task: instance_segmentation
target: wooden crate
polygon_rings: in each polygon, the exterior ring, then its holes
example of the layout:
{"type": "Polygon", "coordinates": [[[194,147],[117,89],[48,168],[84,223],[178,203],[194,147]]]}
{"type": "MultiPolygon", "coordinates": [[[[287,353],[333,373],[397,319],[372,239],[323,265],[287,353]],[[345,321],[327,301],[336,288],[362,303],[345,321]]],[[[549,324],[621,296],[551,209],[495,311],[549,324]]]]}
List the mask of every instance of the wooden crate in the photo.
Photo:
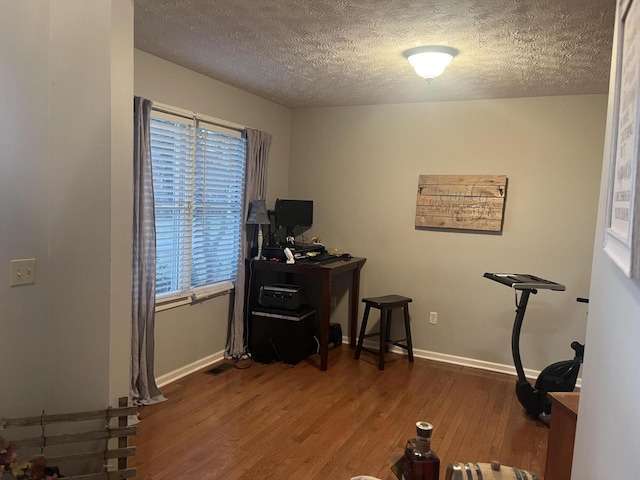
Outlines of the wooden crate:
{"type": "Polygon", "coordinates": [[[126,398],[120,398],[119,407],[93,411],[48,415],[44,413],[37,416],[8,419],[0,419],[5,429],[18,429],[22,427],[41,427],[41,435],[14,440],[10,439],[19,453],[21,449],[39,448],[46,459],[46,466],[56,465],[61,462],[70,463],[74,462],[103,461],[102,471],[92,472],[71,476],[64,475],[65,480],[115,480],[136,477],[136,469],[128,467],[128,458],[135,454],[135,446],[128,446],[128,437],[136,434],[136,426],[128,426],[128,417],[137,414],[137,406],[128,407],[126,398]],[[95,442],[104,443],[102,450],[85,451],[55,456],[47,456],[47,447],[95,442]],[[74,424],[71,433],[47,435],[47,427],[54,424],[74,424]],[[105,420],[102,428],[94,428],[95,421],[105,420]],[[83,422],[93,421],[91,427],[83,426],[83,422]]]}

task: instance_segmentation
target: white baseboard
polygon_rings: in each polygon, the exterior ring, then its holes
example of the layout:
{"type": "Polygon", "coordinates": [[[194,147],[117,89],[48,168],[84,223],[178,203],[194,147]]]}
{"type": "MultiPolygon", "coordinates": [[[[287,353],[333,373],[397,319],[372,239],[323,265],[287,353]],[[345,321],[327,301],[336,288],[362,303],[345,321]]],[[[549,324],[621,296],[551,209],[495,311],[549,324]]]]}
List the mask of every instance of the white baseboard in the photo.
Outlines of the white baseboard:
{"type": "MultiPolygon", "coordinates": [[[[517,374],[514,366],[501,364],[434,352],[414,348],[413,352],[415,357],[451,364],[516,376],[517,374]]],[[[156,383],[158,387],[162,387],[188,375],[224,359],[224,351],[222,350],[183,367],[163,375],[156,379],[156,383]]],[[[541,371],[528,369],[524,369],[525,375],[528,379],[535,381],[541,371]]],[[[392,352],[406,355],[406,350],[393,346],[389,349],[392,352]]],[[[364,345],[372,349],[376,349],[379,345],[374,342],[365,341],[364,345]]],[[[346,337],[343,337],[343,344],[348,345],[350,340],[346,337]]],[[[577,389],[581,387],[581,378],[578,378],[576,385],[577,389]]]]}
{"type": "MultiPolygon", "coordinates": [[[[518,375],[514,366],[501,364],[451,355],[413,348],[414,357],[421,358],[451,364],[473,368],[516,376],[518,375]]],[[[527,379],[535,381],[541,372],[534,370],[524,368],[524,372],[527,379]]],[[[407,351],[395,346],[391,346],[390,352],[407,355],[407,351]]],[[[378,343],[365,341],[364,346],[373,349],[378,349],[378,343]]],[[[576,385],[577,389],[581,387],[581,378],[578,378],[576,385]]],[[[343,343],[348,343],[348,338],[343,337],[343,343]]]]}
{"type": "MultiPolygon", "coordinates": [[[[414,349],[414,356],[440,362],[473,368],[516,376],[517,374],[514,366],[501,364],[451,355],[417,349],[414,349]]],[[[539,372],[525,368],[525,374],[528,379],[534,379],[538,377],[539,372]]],[[[407,353],[403,350],[395,347],[391,350],[395,353],[407,353]]]]}
{"type": "Polygon", "coordinates": [[[188,375],[196,372],[206,367],[224,359],[224,349],[190,364],[156,378],[156,383],[158,387],[162,387],[188,375]]]}

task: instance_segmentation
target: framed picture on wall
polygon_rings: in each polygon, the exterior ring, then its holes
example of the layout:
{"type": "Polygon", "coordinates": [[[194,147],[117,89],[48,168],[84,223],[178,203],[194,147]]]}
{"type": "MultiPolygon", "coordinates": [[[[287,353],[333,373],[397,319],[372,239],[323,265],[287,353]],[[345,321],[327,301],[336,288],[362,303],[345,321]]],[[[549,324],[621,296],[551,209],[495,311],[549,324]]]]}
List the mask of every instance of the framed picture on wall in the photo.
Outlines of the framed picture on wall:
{"type": "Polygon", "coordinates": [[[637,211],[640,204],[640,194],[638,178],[640,172],[638,167],[640,143],[640,0],[618,0],[617,39],[617,53],[614,58],[615,66],[612,70],[614,77],[612,128],[611,157],[608,183],[608,197],[604,249],[613,261],[631,278],[640,278],[640,216],[637,211]]]}

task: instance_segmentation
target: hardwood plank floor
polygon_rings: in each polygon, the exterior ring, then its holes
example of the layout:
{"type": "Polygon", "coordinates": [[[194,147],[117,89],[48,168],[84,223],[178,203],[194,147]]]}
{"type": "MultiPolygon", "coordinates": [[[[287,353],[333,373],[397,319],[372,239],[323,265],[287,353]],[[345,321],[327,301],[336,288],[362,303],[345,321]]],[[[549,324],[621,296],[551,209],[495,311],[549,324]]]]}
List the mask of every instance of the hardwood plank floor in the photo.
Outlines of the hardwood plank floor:
{"type": "Polygon", "coordinates": [[[268,365],[255,363],[245,370],[232,369],[216,377],[200,371],[162,388],[168,402],[139,408],[141,421],[135,441],[137,452],[131,463],[137,468],[137,478],[145,480],[216,479],[227,480],[348,479],[357,475],[370,475],[385,480],[395,479],[390,469],[394,459],[401,455],[407,439],[415,435],[415,421],[428,421],[434,425],[432,447],[441,459],[441,479],[449,462],[489,462],[497,460],[506,465],[519,467],[543,477],[546,455],[548,431],[543,425],[526,417],[515,395],[515,377],[416,358],[414,365],[399,355],[390,355],[384,371],[377,370],[374,357],[364,353],[359,361],[353,360],[353,350],[346,344],[330,351],[328,372],[320,372],[310,360],[291,367],[280,363],[268,365]]]}

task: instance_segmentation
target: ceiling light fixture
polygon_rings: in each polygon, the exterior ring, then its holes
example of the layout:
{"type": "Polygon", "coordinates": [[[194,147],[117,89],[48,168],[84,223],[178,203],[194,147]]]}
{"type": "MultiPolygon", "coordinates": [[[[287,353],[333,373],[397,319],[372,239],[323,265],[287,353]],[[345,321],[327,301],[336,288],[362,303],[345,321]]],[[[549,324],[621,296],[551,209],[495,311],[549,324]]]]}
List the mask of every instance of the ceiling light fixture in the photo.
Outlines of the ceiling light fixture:
{"type": "Polygon", "coordinates": [[[406,50],[402,53],[408,60],[414,68],[418,75],[429,81],[443,73],[444,69],[459,52],[457,49],[445,46],[421,46],[406,50]]]}

